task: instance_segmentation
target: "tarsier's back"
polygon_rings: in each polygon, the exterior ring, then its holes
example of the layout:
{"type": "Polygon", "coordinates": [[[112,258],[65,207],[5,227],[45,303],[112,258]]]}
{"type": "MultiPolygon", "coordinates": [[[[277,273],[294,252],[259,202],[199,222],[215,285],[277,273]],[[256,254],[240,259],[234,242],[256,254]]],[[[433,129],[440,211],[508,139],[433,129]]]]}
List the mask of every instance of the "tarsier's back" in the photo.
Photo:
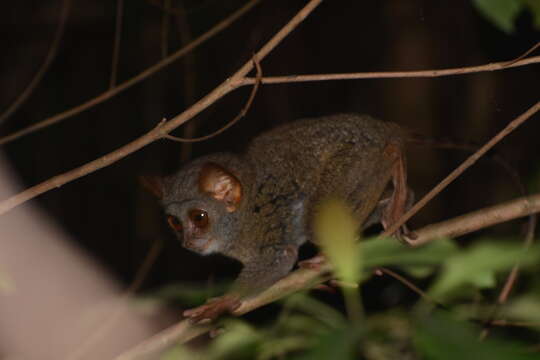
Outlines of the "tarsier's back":
{"type": "MultiPolygon", "coordinates": [[[[252,163],[256,164],[259,182],[264,183],[266,178],[278,179],[277,184],[292,189],[296,186],[297,192],[304,192],[308,202],[306,214],[313,214],[313,209],[323,198],[336,197],[346,201],[355,213],[360,224],[366,219],[386,186],[391,175],[390,169],[395,160],[393,148],[397,151],[403,146],[403,131],[393,123],[379,121],[367,115],[349,114],[338,114],[329,116],[311,119],[304,119],[280,126],[254,139],[247,152],[252,163]]],[[[281,189],[273,189],[277,193],[282,193],[281,189]]]]}

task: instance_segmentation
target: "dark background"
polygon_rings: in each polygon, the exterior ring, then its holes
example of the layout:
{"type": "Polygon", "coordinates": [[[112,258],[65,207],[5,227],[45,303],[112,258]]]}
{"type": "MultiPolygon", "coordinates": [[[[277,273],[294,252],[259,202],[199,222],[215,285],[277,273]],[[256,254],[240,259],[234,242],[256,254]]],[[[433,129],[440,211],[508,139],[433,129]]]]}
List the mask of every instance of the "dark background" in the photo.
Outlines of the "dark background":
{"type": "MultiPolygon", "coordinates": [[[[381,1],[327,0],[261,63],[265,76],[275,75],[431,69],[477,65],[516,58],[540,39],[528,11],[518,16],[515,34],[505,34],[479,14],[470,1],[395,0],[381,1]]],[[[434,138],[450,138],[482,144],[539,99],[540,70],[536,65],[497,72],[429,79],[379,79],[270,85],[262,86],[246,118],[219,137],[193,146],[192,157],[216,151],[240,151],[253,136],[273,126],[299,118],[342,112],[364,112],[434,138]]],[[[172,118],[230,76],[307,2],[303,0],[264,1],[240,20],[184,58],[118,96],[62,123],[3,146],[24,187],[31,186],[110,152],[150,130],[163,118],[172,118]]],[[[181,280],[201,281],[233,275],[238,266],[220,257],[201,258],[182,249],[167,228],[156,200],[138,185],[139,174],[169,174],[179,167],[189,153],[179,144],[163,139],[108,167],[40,196],[37,200],[49,217],[66,229],[78,243],[122,281],[129,283],[153,242],[161,239],[165,245],[145,284],[146,289],[181,280]]],[[[2,136],[88,100],[108,89],[115,24],[116,1],[74,1],[57,57],[38,88],[16,114],[0,125],[2,136]]],[[[5,109],[27,85],[45,57],[58,23],[62,0],[40,2],[30,0],[1,4],[0,109],[5,109]]],[[[507,173],[488,161],[479,161],[411,221],[414,228],[518,196],[507,173]]],[[[154,1],[130,0],[125,2],[118,81],[124,81],[160,60],[162,11],[154,1]]],[[[246,2],[209,0],[202,1],[172,0],[172,6],[185,8],[186,18],[170,17],[169,54],[181,47],[181,43],[202,33],[246,2]]],[[[539,180],[540,120],[537,114],[496,148],[517,170],[527,184],[539,180]]],[[[408,158],[410,184],[418,197],[424,194],[467,156],[462,152],[411,147],[408,158]]],[[[229,94],[193,120],[194,135],[207,135],[232,119],[244,104],[250,89],[246,87],[229,94]]],[[[519,235],[519,221],[484,231],[506,235],[519,235]]],[[[174,133],[182,135],[182,127],[174,133]]]]}

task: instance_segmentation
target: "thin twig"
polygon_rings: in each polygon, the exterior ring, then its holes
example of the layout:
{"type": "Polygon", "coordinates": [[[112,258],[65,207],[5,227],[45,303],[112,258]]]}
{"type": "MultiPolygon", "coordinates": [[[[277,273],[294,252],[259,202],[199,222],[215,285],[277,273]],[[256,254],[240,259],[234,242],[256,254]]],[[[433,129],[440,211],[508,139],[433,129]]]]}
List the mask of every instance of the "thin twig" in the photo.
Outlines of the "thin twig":
{"type": "Polygon", "coordinates": [[[21,137],[35,132],[71,117],[89,109],[113,97],[134,85],[149,77],[158,71],[174,62],[207,41],[214,36],[229,26],[259,3],[262,0],[251,0],[245,5],[207,31],[187,46],[183,47],[170,56],[164,59],[135,76],[128,80],[123,82],[114,88],[104,92],[97,96],[77,106],[47,118],[44,120],[15,132],[9,135],[0,138],[0,145],[4,145],[21,137]]]}
{"type": "Polygon", "coordinates": [[[520,198],[501,204],[489,207],[461,216],[432,225],[425,226],[421,231],[415,231],[417,236],[414,240],[410,242],[410,246],[417,247],[426,244],[427,242],[445,237],[456,237],[498,224],[507,221],[540,212],[540,194],[537,194],[520,198]]]}
{"type": "Polygon", "coordinates": [[[13,103],[6,109],[4,113],[0,115],[0,124],[2,124],[23,104],[36,88],[42,79],[56,55],[60,43],[63,36],[66,24],[71,5],[71,0],[64,0],[63,3],[59,22],[53,40],[43,63],[38,71],[25,89],[13,103]]]}
{"type": "Polygon", "coordinates": [[[506,66],[509,66],[517,62],[522,59],[523,59],[530,54],[540,47],[540,41],[537,43],[515,59],[512,60],[507,63],[506,66]]]}
{"type": "MultiPolygon", "coordinates": [[[[507,135],[533,115],[540,110],[540,101],[539,101],[522,114],[513,120],[501,131],[477,151],[469,157],[457,168],[431,190],[394,224],[387,229],[383,234],[388,235],[395,233],[397,229],[413,216],[438,194],[467,169],[471,166],[488,151],[507,135]]],[[[411,244],[415,244],[416,240],[408,240],[411,244]]]]}
{"type": "MultiPolygon", "coordinates": [[[[417,230],[419,242],[415,246],[444,237],[451,237],[478,230],[483,227],[510,220],[520,216],[525,216],[532,212],[540,212],[540,194],[525,198],[521,198],[492,207],[484,209],[417,230]],[[485,222],[480,218],[486,217],[485,222]],[[477,224],[471,227],[470,224],[477,224]]],[[[239,316],[298,291],[309,288],[326,281],[331,277],[327,274],[330,269],[329,263],[322,263],[318,270],[308,269],[301,269],[293,272],[261,293],[248,299],[243,300],[241,305],[232,315],[239,316]]],[[[170,327],[155,335],[119,356],[114,360],[132,360],[155,355],[173,344],[186,342],[213,329],[217,325],[192,325],[188,320],[184,320],[170,327]]]]}
{"type": "MultiPolygon", "coordinates": [[[[5,200],[0,203],[0,215],[21,204],[39,195],[52,189],[57,188],[69,182],[112,164],[132,153],[161,138],[193,117],[211,105],[216,101],[231,91],[237,88],[239,80],[246,76],[253,68],[253,61],[247,61],[236,73],[182,113],[167,122],[161,122],[153,129],[144,135],[133,141],[108,154],[79,167],[47,180],[5,200]]],[[[255,55],[261,61],[323,1],[321,0],[310,0],[300,11],[267,42],[255,55]]]]}
{"type": "MultiPolygon", "coordinates": [[[[517,61],[509,65],[507,61],[493,63],[476,66],[442,69],[411,71],[370,72],[345,73],[327,74],[297,75],[266,77],[262,79],[262,84],[275,84],[305,82],[345,80],[368,79],[397,78],[430,78],[460,75],[493,71],[497,71],[517,67],[540,63],[540,55],[517,61]]],[[[242,85],[253,84],[256,80],[255,78],[247,77],[243,81],[242,85]]]]}
{"type": "Polygon", "coordinates": [[[417,294],[422,298],[431,303],[437,306],[442,308],[446,308],[445,306],[439,303],[425,292],[413,283],[404,277],[397,273],[387,268],[383,267],[378,267],[380,268],[375,269],[374,273],[379,276],[385,274],[399,281],[400,282],[412,291],[417,294]]]}
{"type": "MultiPolygon", "coordinates": [[[[372,72],[305,75],[295,75],[261,78],[261,84],[273,84],[318,81],[326,81],[381,78],[418,78],[451,76],[500,70],[540,63],[540,56],[520,60],[507,66],[508,61],[493,63],[477,66],[435,70],[384,72],[372,72]]],[[[15,132],[9,135],[0,138],[0,146],[69,118],[109,99],[150,76],[159,70],[173,62],[223,29],[217,29],[220,23],[192,43],[136,76],[112,89],[82,104],[15,132]]],[[[252,85],[256,82],[257,78],[245,77],[236,86],[252,85]]],[[[256,3],[262,0],[251,0],[256,3]]]]}
{"type": "Polygon", "coordinates": [[[260,80],[262,77],[262,70],[260,64],[255,54],[252,59],[255,67],[257,71],[257,77],[259,81],[255,83],[250,94],[249,98],[244,106],[235,118],[234,118],[221,128],[212,133],[211,134],[196,138],[183,138],[165,134],[164,137],[170,140],[186,143],[192,143],[204,141],[212,138],[222,133],[228,129],[246,115],[252,103],[259,88],[260,84],[260,80]]]}
{"type": "Polygon", "coordinates": [[[110,80],[109,89],[113,89],[115,87],[117,80],[118,66],[120,51],[121,36],[122,32],[123,8],[123,0],[117,0],[116,20],[115,27],[115,35],[113,53],[111,68],[111,76],[110,80]]]}

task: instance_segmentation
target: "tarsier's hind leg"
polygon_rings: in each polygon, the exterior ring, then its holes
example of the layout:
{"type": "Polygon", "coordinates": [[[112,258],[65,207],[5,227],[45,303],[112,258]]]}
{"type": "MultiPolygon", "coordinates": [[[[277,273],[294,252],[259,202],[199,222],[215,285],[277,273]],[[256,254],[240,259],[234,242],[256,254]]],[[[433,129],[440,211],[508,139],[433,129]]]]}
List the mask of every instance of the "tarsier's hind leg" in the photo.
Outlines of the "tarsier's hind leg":
{"type": "MultiPolygon", "coordinates": [[[[397,222],[410,207],[413,200],[413,195],[407,186],[407,181],[406,162],[402,150],[396,144],[390,143],[384,148],[385,156],[394,157],[395,161],[392,168],[392,180],[393,190],[388,202],[382,211],[381,222],[385,230],[387,229],[397,222]]],[[[403,224],[396,232],[394,235],[399,239],[401,239],[409,233],[405,224],[403,224]]]]}

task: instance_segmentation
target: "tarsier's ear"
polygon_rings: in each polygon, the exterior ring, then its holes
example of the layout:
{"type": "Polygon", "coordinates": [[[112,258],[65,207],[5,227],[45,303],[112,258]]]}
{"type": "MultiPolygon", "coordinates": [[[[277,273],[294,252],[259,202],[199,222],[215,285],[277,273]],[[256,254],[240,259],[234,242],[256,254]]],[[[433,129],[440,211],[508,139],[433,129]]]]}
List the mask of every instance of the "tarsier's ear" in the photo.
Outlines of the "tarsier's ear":
{"type": "Polygon", "coordinates": [[[242,198],[242,186],[239,180],[225,169],[217,164],[212,163],[203,164],[199,177],[198,185],[200,192],[207,193],[217,200],[226,202],[227,207],[227,211],[231,212],[235,211],[242,198]]]}
{"type": "Polygon", "coordinates": [[[156,176],[140,176],[139,179],[140,184],[147,190],[159,199],[163,199],[163,190],[164,180],[162,177],[156,176]]]}

